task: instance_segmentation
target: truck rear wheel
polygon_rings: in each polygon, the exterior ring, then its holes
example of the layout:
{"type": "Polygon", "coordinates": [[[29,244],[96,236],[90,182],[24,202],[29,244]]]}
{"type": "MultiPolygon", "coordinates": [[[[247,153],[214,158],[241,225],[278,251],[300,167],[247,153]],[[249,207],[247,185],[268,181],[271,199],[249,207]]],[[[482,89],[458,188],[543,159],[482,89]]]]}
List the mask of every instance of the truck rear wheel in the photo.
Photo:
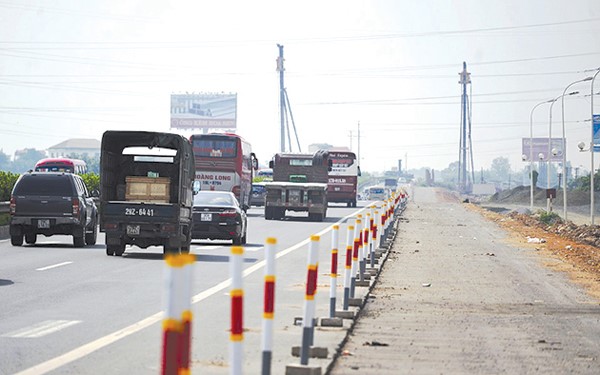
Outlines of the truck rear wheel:
{"type": "Polygon", "coordinates": [[[11,235],[11,245],[14,246],[21,246],[23,243],[23,235],[11,235]]]}
{"type": "Polygon", "coordinates": [[[37,235],[35,234],[26,234],[25,237],[25,242],[28,244],[35,244],[37,239],[37,235]]]}
{"type": "Polygon", "coordinates": [[[115,255],[116,256],[122,256],[125,251],[125,245],[107,245],[106,250],[106,254],[109,256],[115,255]]]}

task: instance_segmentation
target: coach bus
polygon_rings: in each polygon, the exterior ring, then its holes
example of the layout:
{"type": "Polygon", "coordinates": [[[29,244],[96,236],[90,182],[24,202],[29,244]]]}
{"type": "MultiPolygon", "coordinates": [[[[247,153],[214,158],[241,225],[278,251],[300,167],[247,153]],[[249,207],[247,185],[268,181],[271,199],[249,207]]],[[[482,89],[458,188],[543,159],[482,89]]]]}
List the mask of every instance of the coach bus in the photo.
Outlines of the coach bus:
{"type": "Polygon", "coordinates": [[[348,207],[356,207],[357,197],[357,190],[358,176],[360,176],[360,168],[357,163],[356,156],[353,152],[347,151],[335,151],[329,150],[329,157],[332,163],[332,167],[329,173],[327,196],[328,202],[346,203],[348,207]]]}
{"type": "Polygon", "coordinates": [[[252,152],[250,144],[238,135],[229,133],[210,133],[208,134],[196,134],[189,137],[193,147],[196,169],[195,177],[200,183],[201,190],[207,190],[228,191],[233,193],[239,201],[241,207],[245,210],[250,207],[250,200],[253,175],[258,166],[256,155],[252,152]]]}
{"type": "Polygon", "coordinates": [[[85,161],[77,159],[63,158],[46,158],[38,161],[33,169],[38,172],[65,172],[79,174],[83,174],[87,173],[87,166],[85,161]]]}

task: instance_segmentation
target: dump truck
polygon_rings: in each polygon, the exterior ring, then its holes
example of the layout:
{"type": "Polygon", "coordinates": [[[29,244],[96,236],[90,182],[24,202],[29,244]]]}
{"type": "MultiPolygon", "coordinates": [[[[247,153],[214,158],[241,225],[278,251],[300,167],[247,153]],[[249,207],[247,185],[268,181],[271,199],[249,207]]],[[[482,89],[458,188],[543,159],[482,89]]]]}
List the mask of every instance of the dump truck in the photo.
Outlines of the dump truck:
{"type": "Polygon", "coordinates": [[[328,174],[331,169],[331,162],[327,151],[320,150],[312,154],[288,153],[276,153],[268,165],[273,171],[273,181],[265,183],[266,192],[265,205],[265,219],[270,220],[284,218],[287,211],[308,212],[309,219],[315,221],[322,221],[326,216],[328,202],[327,198],[328,174]]]}
{"type": "Polygon", "coordinates": [[[191,240],[192,214],[195,169],[194,158],[191,143],[181,135],[169,133],[138,131],[108,131],[103,134],[101,145],[100,176],[100,230],[106,234],[106,255],[122,256],[127,245],[134,245],[141,248],[152,246],[162,246],[164,253],[189,252],[191,240]]]}

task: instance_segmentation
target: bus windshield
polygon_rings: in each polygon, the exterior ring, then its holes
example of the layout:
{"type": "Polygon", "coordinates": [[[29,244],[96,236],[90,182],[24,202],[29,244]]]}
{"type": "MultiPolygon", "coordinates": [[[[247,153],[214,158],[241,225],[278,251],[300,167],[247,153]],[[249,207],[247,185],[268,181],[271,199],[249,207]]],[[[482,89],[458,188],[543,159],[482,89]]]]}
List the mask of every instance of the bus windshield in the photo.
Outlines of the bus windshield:
{"type": "Polygon", "coordinates": [[[196,157],[230,158],[233,158],[237,156],[236,140],[232,139],[223,140],[225,139],[203,137],[198,139],[193,139],[193,149],[196,157]]]}

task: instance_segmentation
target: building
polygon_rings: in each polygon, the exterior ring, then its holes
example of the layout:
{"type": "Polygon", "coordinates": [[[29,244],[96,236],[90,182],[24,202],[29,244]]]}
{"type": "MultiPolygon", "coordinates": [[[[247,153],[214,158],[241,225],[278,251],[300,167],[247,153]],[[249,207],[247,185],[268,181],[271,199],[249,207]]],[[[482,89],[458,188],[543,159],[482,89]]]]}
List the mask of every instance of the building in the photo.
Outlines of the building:
{"type": "Polygon", "coordinates": [[[50,147],[46,150],[48,157],[64,157],[75,154],[81,157],[87,156],[88,158],[100,157],[100,152],[101,142],[95,139],[73,138],[74,139],[69,139],[60,143],[50,147]]]}

